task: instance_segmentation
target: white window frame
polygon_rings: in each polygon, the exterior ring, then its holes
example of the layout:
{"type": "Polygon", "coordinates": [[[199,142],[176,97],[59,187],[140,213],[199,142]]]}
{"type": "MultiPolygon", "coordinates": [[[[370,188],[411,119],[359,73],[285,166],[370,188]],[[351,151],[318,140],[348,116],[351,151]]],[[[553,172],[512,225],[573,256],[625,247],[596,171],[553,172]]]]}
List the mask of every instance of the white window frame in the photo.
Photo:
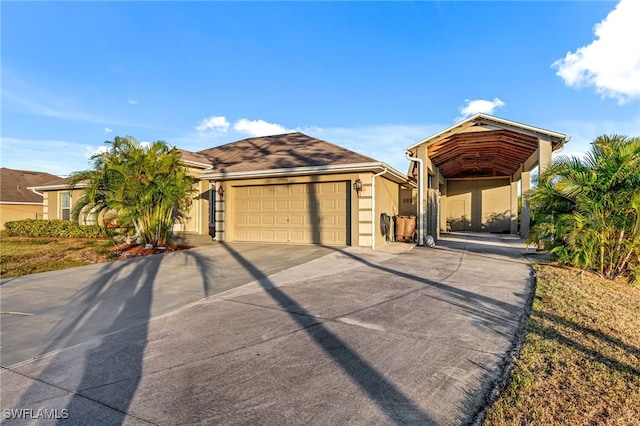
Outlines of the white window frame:
{"type": "Polygon", "coordinates": [[[60,218],[64,220],[71,220],[72,193],[69,191],[65,191],[67,192],[62,192],[60,195],[60,218]],[[65,206],[65,196],[68,196],[68,206],[65,206]],[[66,216],[68,217],[66,219],[65,217],[65,212],[67,212],[66,216]]]}

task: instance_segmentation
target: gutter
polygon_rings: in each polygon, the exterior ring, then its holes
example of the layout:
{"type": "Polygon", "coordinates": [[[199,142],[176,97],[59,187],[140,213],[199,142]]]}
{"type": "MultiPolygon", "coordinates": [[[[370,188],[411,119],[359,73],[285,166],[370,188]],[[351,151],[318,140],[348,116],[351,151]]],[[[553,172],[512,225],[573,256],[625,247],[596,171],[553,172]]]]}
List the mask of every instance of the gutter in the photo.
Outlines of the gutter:
{"type": "Polygon", "coordinates": [[[380,170],[385,170],[396,183],[410,183],[407,176],[392,168],[384,163],[378,162],[371,162],[369,163],[358,163],[339,165],[315,166],[298,167],[252,171],[226,172],[202,172],[199,178],[203,179],[221,181],[228,180],[286,176],[292,176],[327,173],[343,173],[369,171],[380,170]]]}
{"type": "Polygon", "coordinates": [[[424,163],[422,159],[416,157],[412,157],[410,151],[406,151],[405,154],[406,158],[410,161],[418,163],[418,217],[418,245],[423,247],[424,243],[424,221],[425,217],[424,212],[424,163]]]}
{"type": "Polygon", "coordinates": [[[384,170],[372,176],[371,184],[372,192],[371,208],[372,220],[371,219],[372,226],[371,249],[374,250],[375,248],[376,229],[375,226],[376,221],[375,220],[375,178],[384,174],[388,171],[386,166],[384,170]]]}

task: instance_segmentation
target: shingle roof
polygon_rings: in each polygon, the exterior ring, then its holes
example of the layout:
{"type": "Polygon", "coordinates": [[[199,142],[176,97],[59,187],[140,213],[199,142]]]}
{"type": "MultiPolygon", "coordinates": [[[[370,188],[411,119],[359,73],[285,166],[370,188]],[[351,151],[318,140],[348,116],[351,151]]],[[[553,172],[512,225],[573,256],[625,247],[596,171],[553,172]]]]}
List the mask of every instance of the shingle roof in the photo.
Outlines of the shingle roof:
{"type": "Polygon", "coordinates": [[[18,170],[10,169],[2,167],[0,170],[0,201],[4,202],[23,203],[41,203],[43,198],[26,187],[40,186],[48,184],[58,184],[67,180],[51,174],[42,172],[18,170]]]}
{"type": "Polygon", "coordinates": [[[289,168],[369,163],[375,162],[376,160],[317,138],[312,137],[299,132],[278,135],[249,138],[193,153],[186,151],[182,151],[184,160],[210,164],[215,172],[239,172],[289,168]]]}

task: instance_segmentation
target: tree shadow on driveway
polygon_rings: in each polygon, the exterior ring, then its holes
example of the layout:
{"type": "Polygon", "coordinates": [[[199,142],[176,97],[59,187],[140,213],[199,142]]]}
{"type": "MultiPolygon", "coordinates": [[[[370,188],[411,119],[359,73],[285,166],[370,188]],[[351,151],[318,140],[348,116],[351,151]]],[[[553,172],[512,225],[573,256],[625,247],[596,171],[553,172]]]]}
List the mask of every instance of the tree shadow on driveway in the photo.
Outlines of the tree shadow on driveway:
{"type": "Polygon", "coordinates": [[[279,304],[324,353],[328,355],[367,395],[374,404],[395,424],[433,424],[434,422],[417,404],[404,394],[369,363],[337,336],[330,331],[312,315],[284,292],[275,286],[269,278],[238,252],[228,245],[223,245],[226,250],[247,270],[251,273],[270,297],[279,304]]]}
{"type": "MultiPolygon", "coordinates": [[[[6,369],[34,380],[19,397],[15,395],[15,408],[25,409],[33,407],[34,412],[43,406],[53,409],[66,409],[70,418],[59,420],[60,425],[79,424],[122,424],[127,416],[129,407],[139,385],[142,373],[154,298],[154,292],[158,291],[158,278],[167,255],[155,255],[147,257],[105,264],[99,271],[96,278],[77,292],[69,302],[69,309],[47,336],[48,344],[37,353],[42,354],[81,343],[75,350],[55,352],[29,363],[20,363],[6,369]],[[116,383],[112,402],[108,405],[89,396],[91,390],[116,383]],[[65,397],[46,397],[43,401],[42,386],[44,382],[52,389],[67,391],[65,397]],[[115,332],[129,327],[133,328],[135,338],[122,342],[117,342],[118,336],[115,332]],[[48,407],[51,403],[59,406],[48,407]]],[[[194,262],[200,272],[202,286],[200,299],[210,294],[212,286],[211,277],[215,276],[216,263],[195,251],[184,250],[179,253],[185,257],[185,262],[194,262]]]]}

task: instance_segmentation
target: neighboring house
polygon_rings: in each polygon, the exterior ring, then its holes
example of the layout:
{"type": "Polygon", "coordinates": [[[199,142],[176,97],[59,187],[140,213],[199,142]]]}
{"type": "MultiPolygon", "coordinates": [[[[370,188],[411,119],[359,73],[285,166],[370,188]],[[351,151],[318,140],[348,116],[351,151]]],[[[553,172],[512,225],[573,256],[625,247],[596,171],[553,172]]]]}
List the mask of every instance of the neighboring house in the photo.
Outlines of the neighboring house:
{"type": "Polygon", "coordinates": [[[552,152],[561,148],[570,138],[563,134],[483,114],[477,114],[407,148],[407,155],[416,159],[411,165],[408,174],[418,179],[420,205],[419,217],[423,225],[419,229],[419,240],[430,234],[437,238],[440,232],[469,230],[519,234],[524,237],[528,234],[530,213],[526,195],[531,186],[529,173],[537,167],[544,169],[552,160],[552,152]],[[518,193],[523,194],[521,225],[518,225],[518,193]]]}
{"type": "MultiPolygon", "coordinates": [[[[177,226],[176,230],[199,234],[208,234],[220,241],[307,243],[339,246],[350,245],[368,247],[377,247],[387,243],[380,226],[380,215],[416,214],[411,194],[416,185],[402,173],[381,162],[322,140],[297,132],[278,135],[245,139],[197,152],[181,150],[183,161],[200,180],[197,184],[198,192],[185,223],[177,226]]],[[[46,219],[63,218],[67,199],[72,204],[81,195],[81,188],[69,192],[65,181],[52,185],[37,186],[32,189],[45,193],[46,219]]]]}
{"type": "Polygon", "coordinates": [[[18,170],[10,169],[2,167],[0,170],[0,229],[4,229],[5,222],[26,219],[43,219],[43,196],[27,188],[62,179],[54,175],[42,172],[18,170]]]}

